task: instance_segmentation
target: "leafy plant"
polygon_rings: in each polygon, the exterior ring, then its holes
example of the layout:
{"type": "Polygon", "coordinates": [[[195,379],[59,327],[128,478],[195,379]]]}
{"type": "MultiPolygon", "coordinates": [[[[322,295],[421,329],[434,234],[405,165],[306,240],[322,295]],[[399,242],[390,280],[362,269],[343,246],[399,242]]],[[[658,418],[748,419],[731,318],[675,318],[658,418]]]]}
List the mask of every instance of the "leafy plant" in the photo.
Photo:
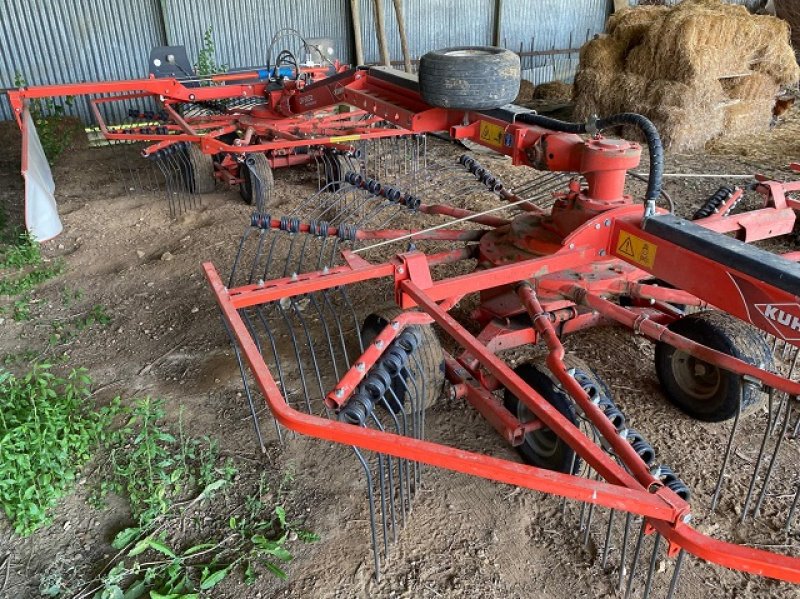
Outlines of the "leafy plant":
{"type": "MultiPolygon", "coordinates": [[[[64,107],[71,107],[74,102],[73,96],[66,96],[63,104],[56,103],[54,99],[50,98],[35,99],[30,101],[28,107],[33,121],[36,127],[39,139],[45,154],[51,166],[59,155],[73,144],[80,128],[73,125],[66,116],[64,107]]],[[[17,88],[27,86],[27,79],[18,71],[15,75],[14,84],[17,88]]]]}
{"type": "Polygon", "coordinates": [[[123,425],[110,433],[104,446],[110,462],[110,471],[98,490],[96,500],[111,492],[128,499],[133,517],[144,528],[157,517],[168,513],[173,503],[189,492],[197,488],[204,489],[221,480],[220,487],[230,481],[236,472],[230,461],[220,464],[217,443],[207,437],[200,439],[183,437],[181,420],[178,439],[165,423],[164,401],[147,397],[136,401],[132,408],[124,408],[121,412],[127,420],[123,425]]]}
{"type": "Polygon", "coordinates": [[[106,326],[111,323],[111,318],[106,311],[104,306],[97,304],[92,307],[88,312],[83,315],[77,316],[67,320],[55,321],[51,322],[52,332],[49,339],[49,344],[52,346],[62,343],[66,343],[77,337],[83,331],[96,325],[102,326],[106,326]]]}
{"type": "Polygon", "coordinates": [[[18,322],[30,320],[31,316],[30,301],[29,295],[14,301],[13,306],[12,319],[18,322]]]}
{"type": "Polygon", "coordinates": [[[89,459],[109,420],[113,408],[95,411],[89,397],[90,380],[84,370],[73,370],[64,380],[51,372],[49,364],[33,365],[32,370],[20,378],[7,371],[0,371],[0,505],[18,534],[27,535],[52,521],[51,510],[71,486],[84,463],[89,459]]]}
{"type": "MultiPolygon", "coordinates": [[[[230,516],[226,529],[217,536],[203,538],[183,548],[170,541],[161,526],[153,525],[143,528],[130,528],[122,530],[113,541],[114,548],[120,551],[113,565],[92,590],[97,598],[138,597],[148,593],[152,598],[197,599],[202,592],[212,589],[234,572],[240,571],[246,584],[252,584],[262,570],[283,578],[286,574],[279,564],[291,561],[293,556],[289,548],[294,541],[313,542],[319,539],[317,535],[301,529],[287,518],[286,509],[279,503],[285,493],[278,489],[276,505],[270,505],[265,499],[274,497],[267,488],[266,475],[262,474],[254,493],[246,496],[242,506],[245,513],[230,516]],[[143,564],[140,556],[148,558],[143,564]]],[[[213,483],[200,495],[206,495],[213,483]]]]}
{"type": "Polygon", "coordinates": [[[195,65],[195,71],[198,76],[205,77],[227,71],[229,65],[216,63],[216,48],[213,36],[213,28],[209,26],[204,33],[203,38],[203,44],[198,53],[197,63],[195,65]]]}
{"type": "Polygon", "coordinates": [[[41,264],[42,258],[39,244],[36,241],[28,232],[23,232],[18,235],[17,242],[0,248],[0,268],[12,268],[21,269],[26,266],[35,266],[41,264]]]}
{"type": "Polygon", "coordinates": [[[24,274],[16,277],[10,277],[6,276],[0,279],[0,295],[11,296],[19,295],[28,291],[63,272],[63,263],[60,261],[56,261],[46,264],[42,263],[24,274]]]}
{"type": "MultiPolygon", "coordinates": [[[[21,233],[15,243],[0,245],[0,270],[10,270],[22,272],[18,275],[4,274],[0,277],[0,296],[16,296],[27,292],[47,280],[60,274],[64,268],[61,261],[46,262],[42,256],[39,243],[27,233],[21,233]]],[[[17,310],[15,306],[15,314],[17,310]]]]}

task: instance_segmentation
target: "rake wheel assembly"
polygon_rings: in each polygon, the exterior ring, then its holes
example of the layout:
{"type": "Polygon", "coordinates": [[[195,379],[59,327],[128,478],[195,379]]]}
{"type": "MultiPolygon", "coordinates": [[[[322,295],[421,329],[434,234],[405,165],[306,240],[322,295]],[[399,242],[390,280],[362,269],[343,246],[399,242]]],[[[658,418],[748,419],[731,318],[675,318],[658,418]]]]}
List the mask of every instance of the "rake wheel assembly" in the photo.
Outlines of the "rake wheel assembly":
{"type": "Polygon", "coordinates": [[[246,156],[241,172],[241,182],[239,186],[240,194],[245,203],[255,206],[260,210],[264,208],[271,208],[272,198],[272,192],[274,185],[274,176],[267,157],[263,154],[254,154],[246,156]]]}
{"type": "MultiPolygon", "coordinates": [[[[409,381],[410,373],[406,370],[393,375],[392,390],[388,403],[390,408],[397,413],[407,406],[412,386],[419,387],[422,409],[428,409],[440,397],[445,380],[444,354],[436,333],[430,325],[415,325],[407,328],[418,337],[421,344],[427,349],[419,355],[420,362],[419,366],[421,377],[416,381],[409,381]]],[[[365,346],[372,344],[377,336],[404,311],[395,305],[388,304],[379,307],[367,316],[361,329],[361,338],[365,346]]]]}
{"type": "Polygon", "coordinates": [[[427,106],[409,77],[374,68],[339,80],[340,97],[412,130],[414,137],[366,141],[340,183],[330,182],[287,215],[253,213],[225,286],[211,263],[204,266],[240,362],[251,411],[255,400],[246,366],[275,418],[275,426],[351,446],[366,483],[376,576],[401,530],[426,464],[579,501],[579,529],[584,543],[595,537],[603,569],[612,564],[627,597],[639,589],[646,598],[657,589],[674,598],[687,555],[745,572],[800,584],[800,557],[736,544],[742,528],[712,538],[691,527],[695,517],[711,517],[722,501],[740,505],[742,525],[768,511],[791,530],[800,498],[800,483],[785,455],[800,429],[797,401],[800,385],[794,378],[800,325],[800,271],[795,253],[779,257],[745,243],[792,232],[800,184],[758,179],[754,189],[765,199],[762,209],[731,214],[741,189],[721,199],[714,214],[688,222],[659,207],[663,155],[657,130],[640,115],[620,114],[587,124],[564,123],[506,107],[486,113],[427,106]],[[615,323],[657,344],[659,356],[680,352],[693,358],[694,372],[704,364],[716,369],[727,386],[721,409],[728,410],[733,391],[740,393],[724,452],[707,456],[719,466],[714,493],[695,493],[646,436],[646,421],[634,428],[603,382],[565,350],[562,339],[583,329],[615,323]],[[437,432],[426,415],[427,391],[442,350],[449,396],[473,408],[535,467],[425,439],[437,432]],[[469,139],[511,157],[512,164],[536,167],[529,181],[510,185],[469,155],[445,164],[427,156],[423,133],[443,130],[455,139],[469,139]],[[642,149],[637,143],[603,137],[598,131],[625,123],[642,128],[652,163],[644,202],[625,194],[626,171],[637,167],[642,149]],[[503,354],[535,345],[547,350],[545,361],[513,370],[503,354]],[[733,447],[744,432],[759,437],[757,458],[743,465],[733,447]],[[783,348],[789,362],[774,367],[752,325],[783,348]],[[501,204],[482,210],[468,209],[459,197],[480,191],[501,204]],[[767,396],[767,410],[744,418],[742,408],[761,393],[767,396]],[[396,309],[363,323],[388,297],[396,309]],[[674,558],[664,581],[655,566],[662,557],[674,558]],[[442,343],[426,342],[421,332],[434,324],[442,343]],[[732,471],[749,479],[747,490],[730,483],[732,471]],[[725,339],[695,332],[709,326],[725,339]],[[472,306],[466,316],[456,305],[472,306]]]}
{"type": "MultiPolygon", "coordinates": [[[[666,344],[657,343],[655,350],[655,368],[666,397],[681,410],[692,417],[702,421],[719,422],[732,418],[740,411],[746,411],[765,399],[766,395],[757,385],[751,384],[731,373],[666,344]]],[[[769,371],[775,371],[775,366],[771,349],[757,329],[724,313],[714,312],[701,312],[679,318],[668,326],[670,330],[694,341],[769,371]]]]}
{"type": "Polygon", "coordinates": [[[215,187],[214,168],[214,163],[212,157],[203,153],[196,145],[190,144],[186,149],[188,156],[189,167],[188,171],[189,181],[189,190],[193,193],[203,194],[213,192],[215,187]]]}

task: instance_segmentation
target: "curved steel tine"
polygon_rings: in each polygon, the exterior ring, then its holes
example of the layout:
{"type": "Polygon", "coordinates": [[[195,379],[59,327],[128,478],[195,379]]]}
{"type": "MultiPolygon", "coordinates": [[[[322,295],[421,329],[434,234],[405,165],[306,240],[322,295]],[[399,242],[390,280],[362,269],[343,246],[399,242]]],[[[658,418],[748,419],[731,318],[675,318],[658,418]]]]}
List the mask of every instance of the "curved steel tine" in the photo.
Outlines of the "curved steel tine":
{"type": "Polygon", "coordinates": [[[785,532],[788,533],[791,531],[791,527],[794,516],[798,503],[800,499],[800,481],[797,481],[795,484],[796,489],[793,500],[788,513],[785,526],[785,532]]]}
{"type": "Polygon", "coordinates": [[[681,549],[678,554],[675,564],[666,599],[672,599],[675,593],[682,569],[682,565],[686,554],[685,550],[681,549]]]}
{"type": "MultiPolygon", "coordinates": [[[[393,464],[394,460],[392,456],[379,454],[379,458],[383,457],[386,461],[387,486],[389,510],[388,514],[391,518],[391,522],[392,538],[393,542],[397,542],[397,529],[395,513],[394,472],[394,468],[393,464]]],[[[375,414],[373,409],[369,414],[376,427],[382,432],[386,432],[382,424],[375,414]]],[[[386,531],[386,520],[387,512],[384,512],[384,531],[386,531]]],[[[385,552],[388,556],[388,544],[385,552]]],[[[383,488],[383,476],[382,474],[382,490],[383,488]]]]}
{"type": "MultiPolygon", "coordinates": [[[[319,388],[320,397],[324,397],[325,391],[319,366],[314,346],[314,342],[307,323],[298,304],[297,296],[290,298],[290,303],[294,311],[295,315],[299,321],[304,332],[311,361],[319,388]]],[[[308,405],[309,413],[313,413],[309,399],[308,405]]]]}
{"type": "Polygon", "coordinates": [[[378,546],[377,534],[375,516],[376,514],[374,496],[374,487],[372,477],[371,470],[367,461],[357,447],[353,446],[352,448],[364,471],[366,480],[368,497],[371,535],[376,580],[380,580],[381,570],[381,565],[378,546]]]}
{"type": "Polygon", "coordinates": [[[658,532],[654,534],[653,549],[649,564],[643,597],[643,599],[648,599],[651,591],[660,546],[661,536],[658,532]]]}
{"type": "MultiPolygon", "coordinates": [[[[406,507],[406,485],[408,484],[407,477],[407,460],[397,458],[398,472],[400,508],[401,518],[401,526],[405,527],[406,507]]],[[[400,410],[403,415],[403,421],[402,425],[395,412],[391,408],[384,394],[380,400],[382,406],[390,415],[394,423],[396,434],[406,436],[406,424],[404,411],[400,410]]],[[[399,406],[399,400],[391,386],[386,389],[391,395],[394,401],[393,406],[399,406]]]]}
{"type": "Polygon", "coordinates": [[[777,462],[781,445],[786,435],[791,416],[792,408],[791,401],[797,399],[793,397],[792,399],[786,401],[786,411],[784,416],[784,420],[781,432],[775,444],[773,453],[765,475],[764,480],[760,494],[754,510],[754,518],[759,515],[775,465],[777,462]]]}
{"type": "MultiPolygon", "coordinates": [[[[242,380],[243,386],[253,422],[254,429],[258,440],[260,449],[262,454],[266,454],[266,448],[258,421],[258,417],[253,400],[244,365],[237,343],[220,311],[220,318],[227,334],[237,362],[242,380]]],[[[281,433],[276,420],[276,429],[279,439],[282,441],[281,433]]]]}
{"type": "MultiPolygon", "coordinates": [[[[261,306],[255,308],[256,314],[264,329],[273,355],[273,361],[276,367],[278,375],[278,381],[281,391],[289,402],[289,391],[287,388],[284,376],[284,371],[273,333],[264,314],[261,306]]],[[[276,426],[280,440],[282,441],[282,432],[280,426],[276,419],[276,426]]],[[[263,354],[263,350],[259,347],[259,351],[263,354]]],[[[257,343],[257,337],[253,336],[257,343]]]]}
{"type": "Polygon", "coordinates": [[[604,571],[607,566],[607,561],[610,549],[610,540],[613,527],[614,519],[616,514],[616,510],[609,510],[608,523],[607,522],[606,532],[602,555],[601,567],[604,571]]]}
{"type": "Polygon", "coordinates": [[[164,163],[163,158],[159,157],[154,159],[165,180],[165,193],[168,203],[170,218],[175,218],[175,212],[172,195],[169,183],[169,178],[164,163]]]}
{"type": "MultiPolygon", "coordinates": [[[[592,521],[593,516],[593,512],[595,508],[595,504],[590,504],[588,508],[588,512],[584,532],[583,545],[587,546],[589,541],[592,521]]],[[[596,472],[594,478],[597,482],[601,480],[601,476],[596,472]]]]}
{"type": "Polygon", "coordinates": [[[259,233],[256,252],[253,258],[251,268],[247,281],[248,285],[254,283],[257,270],[267,236],[271,233],[271,229],[261,229],[259,233]]]}
{"type": "Polygon", "coordinates": [[[713,495],[710,510],[712,513],[716,510],[718,503],[724,480],[725,472],[727,468],[732,448],[733,440],[737,431],[742,409],[742,405],[744,389],[743,384],[740,393],[740,398],[735,415],[729,438],[726,447],[716,486],[713,495]]]}
{"type": "Polygon", "coordinates": [[[307,411],[309,414],[313,413],[311,405],[310,397],[305,375],[304,366],[304,361],[301,357],[300,348],[290,319],[286,313],[285,309],[278,303],[275,304],[277,310],[283,319],[294,350],[295,356],[299,370],[301,385],[307,411]]]}
{"type": "Polygon", "coordinates": [[[627,570],[626,563],[628,539],[630,534],[630,528],[633,516],[630,512],[626,512],[625,521],[623,531],[623,538],[620,551],[619,572],[617,584],[617,589],[622,589],[627,570]]]}
{"type": "Polygon", "coordinates": [[[740,523],[746,520],[752,495],[759,472],[762,460],[770,433],[772,419],[774,392],[774,388],[770,388],[768,394],[768,411],[767,418],[758,455],[755,461],[753,472],[746,495],[740,519],[740,523]]]}
{"type": "Polygon", "coordinates": [[[631,562],[630,571],[628,575],[628,580],[624,596],[624,599],[629,599],[632,589],[641,552],[643,540],[645,535],[646,523],[646,519],[642,519],[642,522],[635,546],[631,562]]]}

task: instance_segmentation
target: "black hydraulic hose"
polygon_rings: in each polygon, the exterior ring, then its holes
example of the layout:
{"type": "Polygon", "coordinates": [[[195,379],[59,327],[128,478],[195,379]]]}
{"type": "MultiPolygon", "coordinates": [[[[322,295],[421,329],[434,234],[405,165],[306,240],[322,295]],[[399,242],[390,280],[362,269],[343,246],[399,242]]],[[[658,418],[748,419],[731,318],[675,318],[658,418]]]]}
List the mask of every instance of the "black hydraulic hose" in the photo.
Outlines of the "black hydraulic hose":
{"type": "MultiPolygon", "coordinates": [[[[593,123],[592,129],[600,131],[613,126],[630,125],[637,127],[644,134],[648,147],[650,161],[648,183],[646,195],[646,215],[652,215],[655,210],[655,204],[661,193],[664,164],[664,150],[657,128],[647,117],[634,113],[621,113],[616,115],[599,119],[593,123]]],[[[586,123],[572,123],[534,114],[520,114],[516,120],[555,131],[576,134],[586,134],[590,132],[586,123]]]]}

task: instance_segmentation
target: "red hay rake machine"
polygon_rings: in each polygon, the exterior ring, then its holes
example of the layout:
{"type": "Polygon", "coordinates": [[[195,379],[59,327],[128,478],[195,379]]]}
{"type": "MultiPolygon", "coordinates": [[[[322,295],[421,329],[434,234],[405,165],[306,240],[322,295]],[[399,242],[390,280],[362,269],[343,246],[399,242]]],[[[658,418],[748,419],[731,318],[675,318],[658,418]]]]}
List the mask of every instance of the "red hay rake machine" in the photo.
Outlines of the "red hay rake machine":
{"type": "Polygon", "coordinates": [[[22,127],[26,99],[56,95],[101,94],[91,102],[104,136],[109,140],[154,142],[143,154],[157,158],[173,192],[199,193],[212,178],[239,186],[254,208],[225,281],[211,262],[203,265],[237,358],[259,443],[265,447],[256,407],[257,392],[270,408],[280,440],[287,430],[352,447],[366,483],[376,577],[408,517],[427,464],[580,502],[578,524],[584,543],[596,542],[601,568],[614,572],[625,596],[675,595],[687,555],[747,573],[800,584],[800,562],[795,513],[800,495],[797,455],[800,383],[795,380],[800,352],[800,253],[775,255],[750,243],[793,233],[800,185],[758,178],[753,188],[764,200],[757,210],[734,212],[744,190],[722,188],[688,221],[676,216],[661,186],[663,154],[657,130],[644,116],[626,113],[577,124],[558,121],[512,105],[519,83],[519,58],[497,48],[453,48],[424,55],[417,78],[384,68],[327,69],[302,80],[303,67],[294,63],[294,78],[278,77],[281,69],[217,75],[198,82],[173,77],[23,89],[10,95],[22,127]],[[716,478],[708,498],[691,494],[703,476],[676,472],[622,411],[608,385],[578,355],[565,351],[562,338],[607,324],[620,326],[655,343],[655,369],[667,400],[693,419],[730,428],[723,452],[706,448],[716,478]],[[426,412],[445,393],[472,406],[522,458],[521,462],[466,450],[431,439],[426,412]],[[273,214],[271,168],[317,159],[324,177],[319,191],[284,214],[273,214]],[[521,168],[506,182],[473,156],[437,156],[426,135],[439,132],[487,147],[521,168]],[[601,135],[617,126],[639,128],[648,145],[649,173],[644,199],[626,194],[627,173],[640,164],[641,144],[601,135]],[[162,114],[132,108],[131,120],[153,119],[156,125],[106,125],[100,106],[113,101],[156,101],[162,114]],[[738,513],[730,527],[716,526],[714,538],[698,529],[723,507],[738,513]],[[547,356],[510,367],[504,357],[510,350],[544,348],[547,356]],[[783,553],[763,549],[778,535],[790,551],[783,553]],[[759,438],[755,447],[736,445],[744,434],[759,438]],[[732,478],[749,481],[740,493],[732,478]],[[467,197],[479,196],[478,206],[467,206],[467,197]]]}
{"type": "MultiPolygon", "coordinates": [[[[215,181],[231,186],[238,185],[243,199],[260,210],[272,204],[273,169],[314,162],[325,182],[337,179],[354,140],[378,138],[406,133],[385,120],[358,109],[338,110],[340,89],[334,84],[338,75],[349,68],[330,58],[335,51],[329,39],[305,39],[292,29],[276,32],[267,54],[267,66],[204,76],[196,75],[182,46],[155,47],[149,57],[150,77],[145,79],[26,87],[8,92],[10,101],[25,140],[34,126],[25,116],[27,103],[43,98],[88,96],[89,108],[104,139],[112,143],[150,142],[140,152],[155,166],[155,173],[128,165],[132,188],[161,192],[161,179],[172,216],[196,206],[198,195],[215,191],[215,181]],[[307,59],[302,63],[290,49],[280,50],[272,61],[274,45],[283,37],[298,37],[307,59]],[[328,85],[318,86],[328,78],[328,85]],[[315,111],[315,104],[325,108],[315,111]]],[[[30,169],[24,162],[23,173],[30,169]]]]}
{"type": "Polygon", "coordinates": [[[256,210],[241,240],[229,277],[224,281],[212,263],[203,264],[238,360],[259,441],[264,445],[255,405],[255,386],[274,417],[278,438],[288,430],[352,447],[366,481],[376,575],[407,518],[426,464],[581,502],[579,526],[584,541],[595,540],[603,569],[615,569],[624,596],[662,594],[674,598],[686,555],[740,571],[800,583],[800,558],[794,556],[756,548],[765,533],[796,540],[795,513],[800,493],[796,461],[800,384],[794,380],[800,336],[800,273],[795,254],[779,256],[747,243],[792,232],[800,184],[759,179],[753,188],[764,198],[761,209],[733,213],[743,190],[722,188],[689,222],[660,207],[663,156],[658,133],[646,118],[626,113],[581,124],[559,122],[504,103],[514,97],[515,57],[497,49],[455,48],[425,55],[418,79],[379,68],[355,68],[298,93],[292,106],[318,110],[328,101],[342,101],[412,132],[408,137],[367,143],[348,159],[349,170],[283,216],[256,210]],[[619,325],[655,343],[655,368],[666,397],[691,418],[731,428],[724,451],[710,450],[717,478],[710,497],[692,497],[690,486],[629,423],[605,382],[578,356],[565,352],[562,337],[599,325],[619,325]],[[465,400],[520,454],[524,464],[427,440],[426,412],[446,387],[451,401],[465,400]],[[508,186],[471,155],[462,155],[456,163],[432,155],[424,134],[443,131],[508,156],[527,180],[508,186]],[[647,140],[650,174],[643,202],[625,194],[626,172],[640,164],[640,144],[602,136],[600,131],[617,126],[637,126],[647,140]],[[738,506],[736,522],[713,538],[692,526],[706,521],[721,506],[738,506]],[[509,367],[502,353],[539,344],[547,350],[545,358],[509,367]],[[759,445],[742,461],[735,441],[744,429],[758,433],[759,445]],[[495,203],[490,209],[470,210],[460,198],[481,191],[495,203]],[[740,497],[730,477],[750,479],[740,497]],[[469,318],[456,319],[458,305],[473,306],[469,318]],[[673,567],[657,567],[666,554],[673,567]],[[432,226],[406,226],[409,220],[432,226]]]}

